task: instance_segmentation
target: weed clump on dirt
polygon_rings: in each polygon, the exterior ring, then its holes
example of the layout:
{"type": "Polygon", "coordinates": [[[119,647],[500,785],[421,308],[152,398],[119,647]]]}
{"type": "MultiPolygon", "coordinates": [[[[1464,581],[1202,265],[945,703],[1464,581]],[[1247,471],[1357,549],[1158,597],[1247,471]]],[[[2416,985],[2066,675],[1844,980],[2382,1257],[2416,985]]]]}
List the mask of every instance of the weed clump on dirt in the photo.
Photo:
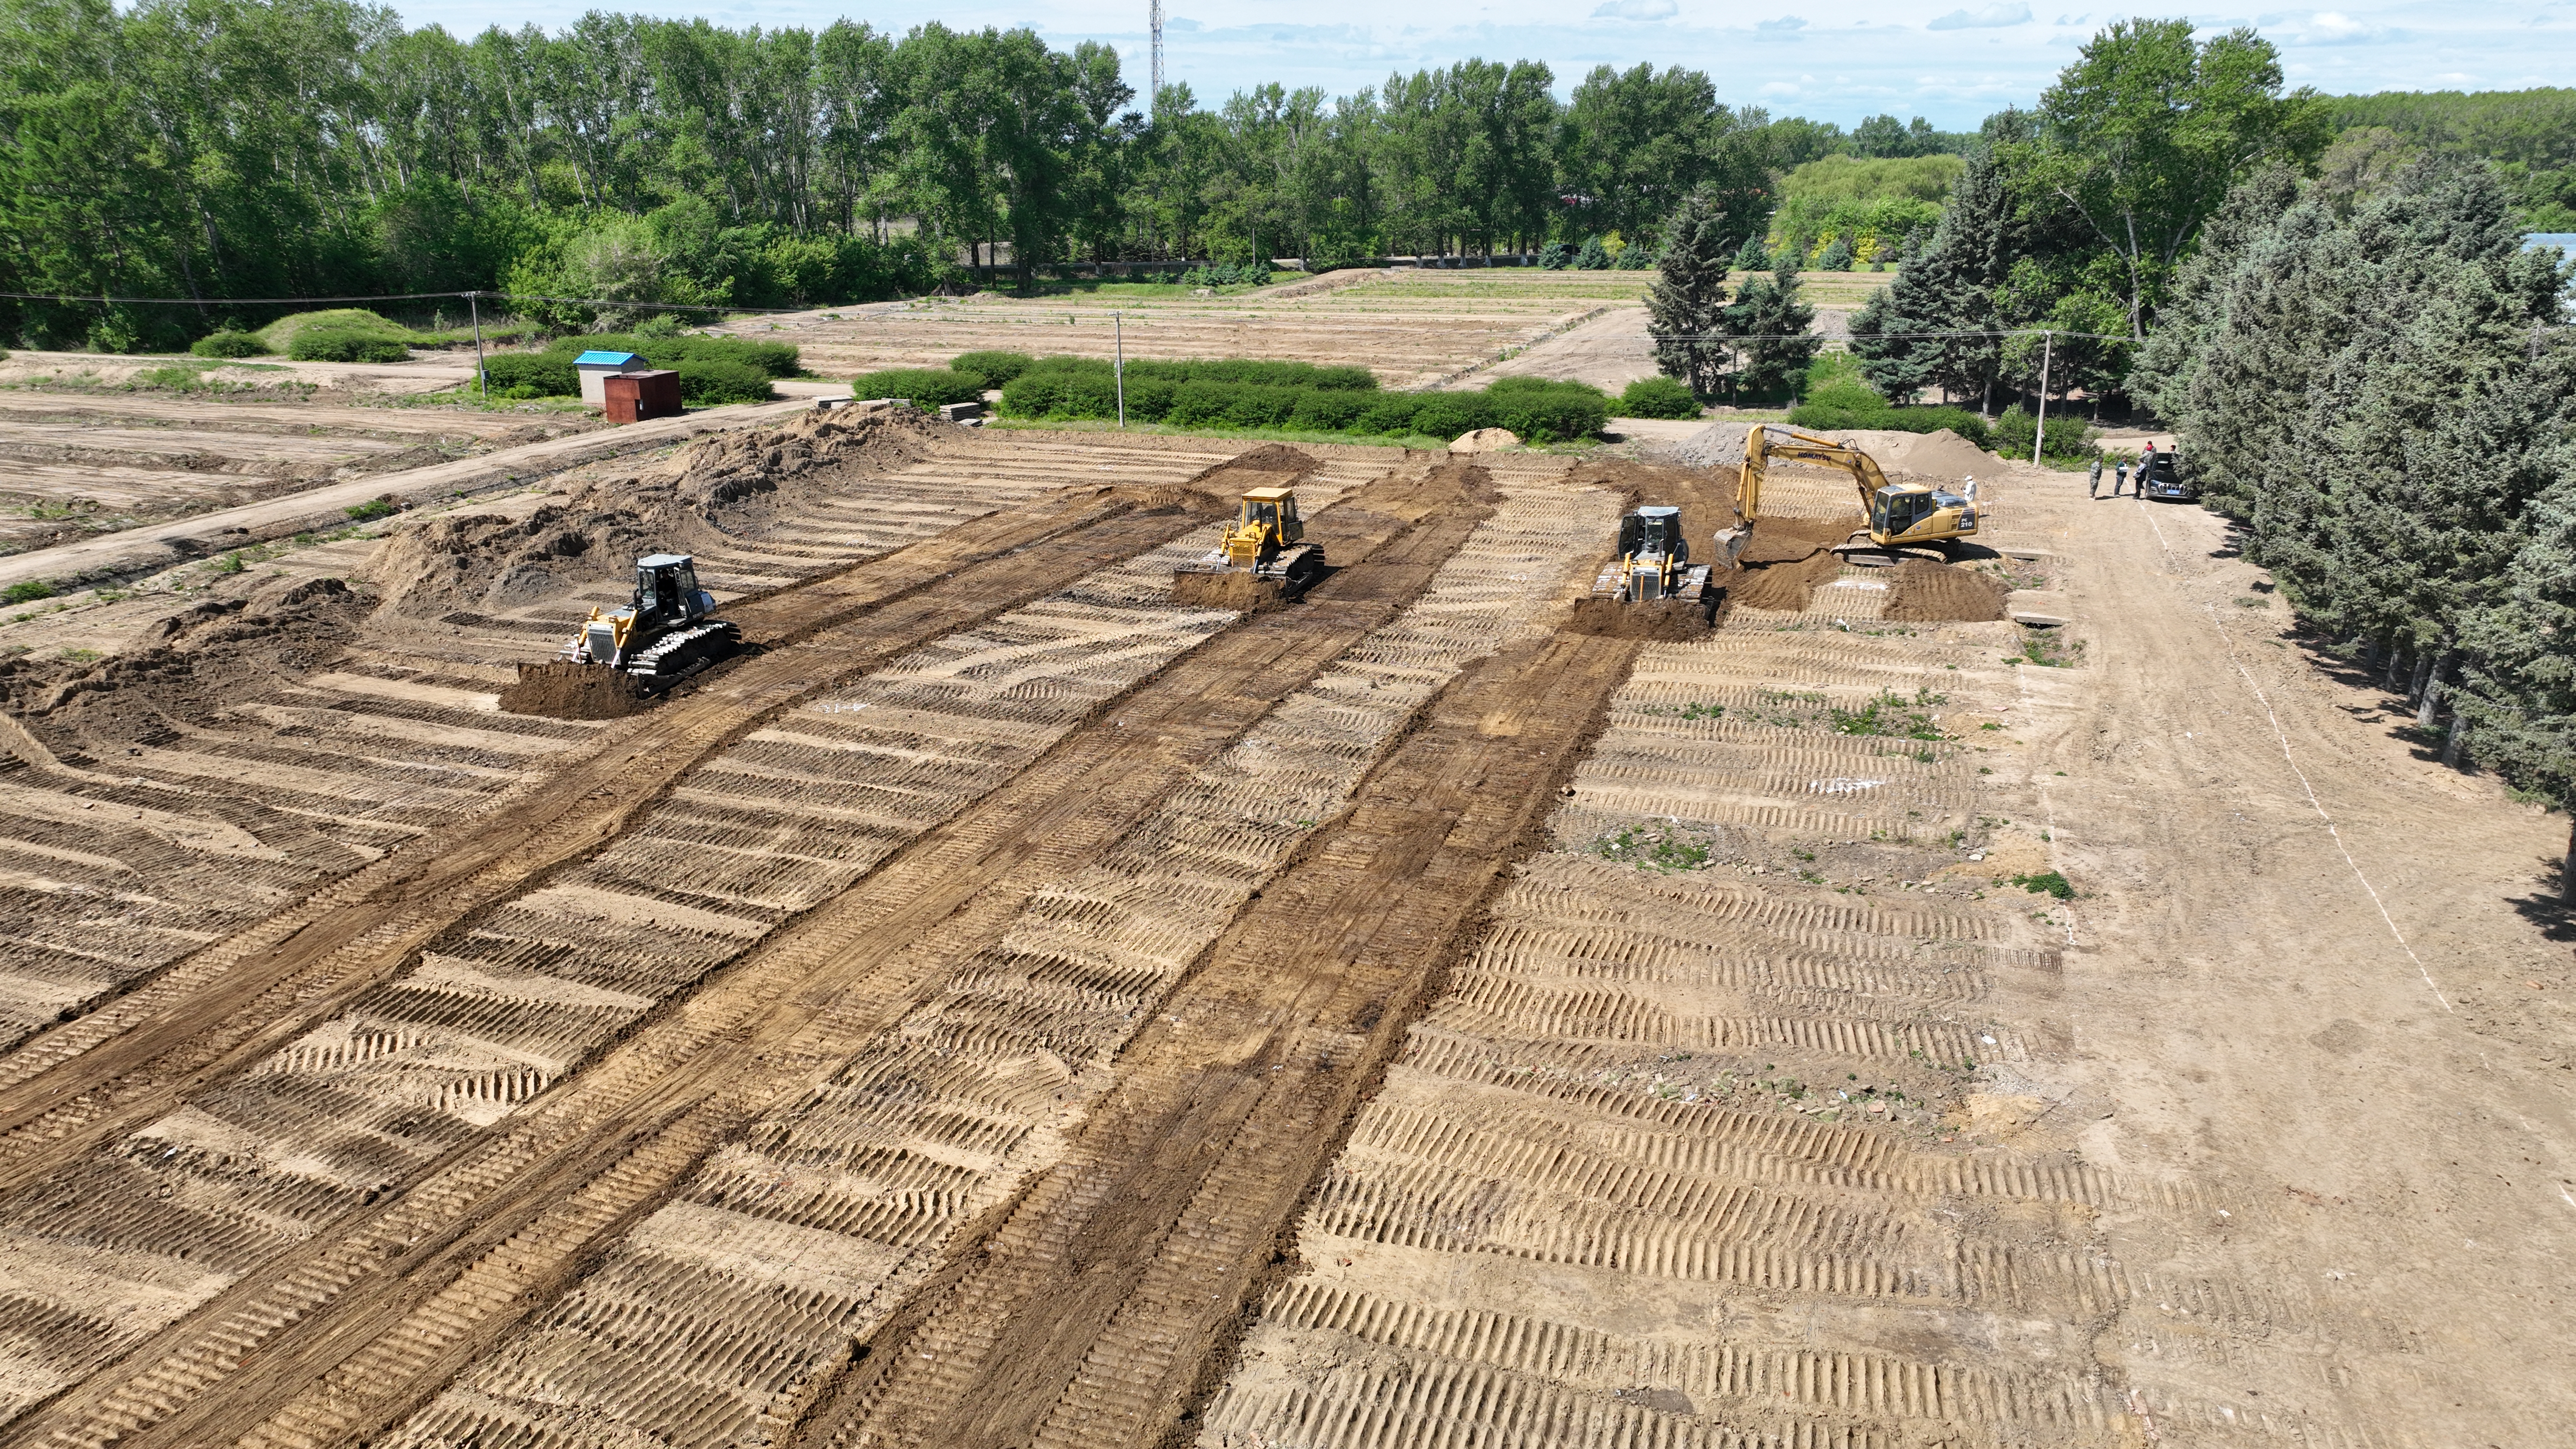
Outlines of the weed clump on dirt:
{"type": "Polygon", "coordinates": [[[2061,872],[2051,871],[2011,877],[2012,883],[2022,887],[2032,893],[2046,894],[2060,900],[2072,899],[2074,889],[2061,872]]]}
{"type": "Polygon", "coordinates": [[[2027,627],[2022,630],[2017,654],[2005,656],[2004,663],[2026,663],[2046,667],[2071,667],[2081,662],[2084,652],[2084,641],[2068,639],[2061,630],[2027,627]]]}
{"type": "Polygon", "coordinates": [[[1601,836],[1592,844],[1592,853],[1615,862],[1669,874],[1707,868],[1715,862],[1717,841],[1709,832],[1671,822],[1641,822],[1601,836]]]}
{"type": "Polygon", "coordinates": [[[1883,692],[1855,711],[1829,706],[1826,715],[1835,733],[1859,736],[1879,736],[1937,742],[1948,738],[1929,710],[1947,702],[1947,696],[1921,688],[1911,700],[1893,692],[1883,692]]]}

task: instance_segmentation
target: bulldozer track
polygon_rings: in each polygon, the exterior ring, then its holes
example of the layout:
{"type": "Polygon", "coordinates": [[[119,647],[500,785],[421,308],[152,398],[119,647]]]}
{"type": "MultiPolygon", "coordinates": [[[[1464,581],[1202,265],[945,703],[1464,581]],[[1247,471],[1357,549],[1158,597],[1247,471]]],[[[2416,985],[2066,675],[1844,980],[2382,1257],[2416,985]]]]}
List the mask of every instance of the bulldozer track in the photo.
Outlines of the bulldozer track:
{"type": "Polygon", "coordinates": [[[731,965],[492,1136],[435,1163],[415,1187],[247,1277],[10,1433],[11,1442],[194,1443],[266,1422],[252,1442],[326,1442],[367,1431],[406,1409],[568,1280],[591,1247],[661,1201],[718,1140],[837,1060],[848,1042],[918,995],[930,974],[986,945],[1039,883],[1095,852],[1252,722],[1413,599],[1476,526],[1482,511],[1452,506],[1430,518],[1433,500],[1456,503],[1454,481],[1417,466],[1380,480],[1318,515],[1317,526],[1349,564],[1297,611],[1257,616],[1201,644],[1181,662],[1092,707],[1112,715],[1081,726],[973,806],[731,965]]]}
{"type": "Polygon", "coordinates": [[[1274,1243],[1419,1010],[1456,937],[1498,876],[1525,848],[1542,809],[1595,729],[1638,646],[1620,641],[1563,635],[1497,654],[1454,681],[1362,790],[1351,811],[1269,886],[1169,998],[1121,1059],[1121,1079],[1062,1163],[1042,1176],[976,1251],[981,1257],[900,1342],[879,1345],[812,1425],[808,1442],[840,1444],[1154,1444],[1181,1420],[1273,1254],[1274,1243]]]}
{"type": "Polygon", "coordinates": [[[0,1192],[25,1183],[49,1161],[166,1110],[189,1087],[265,1054],[337,1009],[441,930],[610,840],[699,760],[805,696],[917,644],[1005,611],[1072,577],[1161,544],[1203,520],[1198,514],[1139,511],[1123,501],[1075,499],[1034,515],[992,518],[905,553],[740,609],[734,616],[752,640],[771,647],[648,716],[605,751],[573,764],[499,814],[420,840],[245,936],[198,955],[117,1004],[30,1042],[1,1063],[13,1078],[0,1088],[0,1192]]]}

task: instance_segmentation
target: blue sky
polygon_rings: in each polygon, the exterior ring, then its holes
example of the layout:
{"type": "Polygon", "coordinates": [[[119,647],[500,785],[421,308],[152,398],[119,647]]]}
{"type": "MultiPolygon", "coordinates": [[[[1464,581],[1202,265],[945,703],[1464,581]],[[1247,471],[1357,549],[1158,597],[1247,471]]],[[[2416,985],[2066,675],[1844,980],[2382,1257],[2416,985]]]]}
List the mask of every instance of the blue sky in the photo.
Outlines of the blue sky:
{"type": "MultiPolygon", "coordinates": [[[[1212,105],[1233,90],[1272,80],[1343,94],[1405,71],[1472,58],[1545,60],[1562,94],[1593,65],[1677,64],[1709,71],[1725,100],[1851,125],[1870,113],[1921,114],[1943,129],[1967,129],[1996,108],[2033,99],[2089,35],[2130,10],[2081,9],[2042,0],[1941,0],[1906,8],[1825,6],[1810,0],[1461,0],[1457,5],[1391,12],[1362,0],[1166,0],[1166,71],[1212,105]]],[[[2507,89],[2576,82],[2576,0],[2514,4],[2351,3],[2332,9],[2185,12],[2207,32],[2251,23],[2282,49],[2292,80],[2334,93],[2405,89],[2507,89]]],[[[702,16],[727,26],[822,26],[844,16],[897,32],[934,18],[956,27],[1029,25],[1058,47],[1093,38],[1119,49],[1130,85],[1145,85],[1147,0],[960,0],[939,6],[912,0],[860,10],[828,0],[646,1],[607,7],[672,17],[702,16]]],[[[591,6],[579,0],[420,0],[396,6],[412,26],[438,23],[466,35],[492,24],[564,26],[591,6]]]]}

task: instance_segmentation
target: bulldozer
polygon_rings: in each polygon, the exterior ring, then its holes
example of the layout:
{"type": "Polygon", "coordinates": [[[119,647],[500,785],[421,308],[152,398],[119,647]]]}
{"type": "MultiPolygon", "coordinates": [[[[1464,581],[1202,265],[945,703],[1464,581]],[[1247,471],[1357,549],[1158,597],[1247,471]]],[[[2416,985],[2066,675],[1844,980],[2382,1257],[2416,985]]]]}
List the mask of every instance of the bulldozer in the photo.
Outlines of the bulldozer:
{"type": "Polygon", "coordinates": [[[1217,548],[1176,570],[1172,593],[1174,603],[1211,607],[1245,608],[1299,594],[1321,577],[1326,563],[1321,545],[1304,543],[1305,530],[1293,488],[1266,487],[1247,490],[1241,497],[1238,518],[1227,529],[1217,548]]]}
{"type": "Polygon", "coordinates": [[[558,656],[560,662],[606,666],[648,692],[664,690],[738,651],[741,639],[739,625],[712,618],[716,606],[713,596],[698,586],[691,555],[653,554],[637,560],[634,590],[629,606],[609,613],[596,607],[558,656]]]}
{"type": "Polygon", "coordinates": [[[1731,569],[1742,556],[1758,520],[1766,467],[1773,460],[1819,464],[1848,470],[1857,486],[1864,525],[1832,550],[1855,564],[1894,564],[1909,554],[1927,554],[1945,561],[1954,556],[1958,541],[1978,532],[1976,481],[1968,478],[1958,490],[1927,483],[1892,483],[1869,454],[1855,447],[1774,424],[1754,424],[1748,432],[1740,471],[1735,525],[1717,532],[1718,552],[1731,569]]]}
{"type": "Polygon", "coordinates": [[[1596,578],[1591,597],[1638,605],[1672,599],[1699,600],[1711,578],[1711,565],[1691,565],[1679,507],[1643,506],[1628,511],[1621,519],[1617,555],[1596,578]]]}

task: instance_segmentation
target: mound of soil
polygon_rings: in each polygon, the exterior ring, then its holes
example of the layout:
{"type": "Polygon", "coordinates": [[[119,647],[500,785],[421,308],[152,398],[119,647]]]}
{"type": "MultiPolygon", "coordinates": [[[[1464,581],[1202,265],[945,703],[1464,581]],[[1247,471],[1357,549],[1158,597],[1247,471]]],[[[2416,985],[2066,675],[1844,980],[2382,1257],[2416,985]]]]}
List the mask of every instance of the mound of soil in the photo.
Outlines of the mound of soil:
{"type": "Polygon", "coordinates": [[[491,514],[441,518],[390,535],[368,562],[370,576],[385,583],[388,609],[406,617],[436,618],[461,610],[503,610],[597,582],[623,580],[638,555],[658,551],[694,551],[726,539],[759,536],[783,512],[828,495],[848,480],[899,468],[924,456],[936,425],[911,408],[852,414],[845,411],[804,415],[784,426],[702,439],[652,472],[590,482],[519,521],[491,514]]]}
{"type": "MultiPolygon", "coordinates": [[[[1841,558],[1819,547],[1797,560],[1756,567],[1740,568],[1719,578],[1727,586],[1729,602],[1737,606],[1794,613],[1808,608],[1814,587],[1840,573],[1841,558]]],[[[1756,528],[1757,542],[1762,529],[1772,526],[1768,519],[1756,528]]]]}
{"type": "Polygon", "coordinates": [[[1712,589],[1712,597],[1705,601],[1671,599],[1627,604],[1614,599],[1586,598],[1577,601],[1566,631],[1577,634],[1655,642],[1686,642],[1704,637],[1713,629],[1719,600],[1712,589]]]}
{"type": "Polygon", "coordinates": [[[1813,557],[1819,551],[1844,542],[1858,520],[1836,521],[1778,516],[1762,519],[1754,526],[1753,537],[1738,562],[1748,567],[1800,562],[1813,557]]]}
{"type": "Polygon", "coordinates": [[[1284,580],[1260,578],[1247,572],[1207,573],[1183,572],[1173,576],[1169,602],[1181,607],[1229,610],[1250,613],[1275,605],[1285,599],[1286,587],[1284,580]]]}
{"type": "Polygon", "coordinates": [[[520,665],[517,682],[498,696],[499,707],[507,713],[571,720],[602,720],[626,717],[650,707],[651,696],[628,677],[602,664],[555,661],[520,665]]]}
{"type": "Polygon", "coordinates": [[[95,663],[14,660],[0,666],[0,707],[59,751],[165,743],[177,737],[176,725],[204,723],[231,706],[326,666],[344,653],[378,600],[336,578],[302,583],[256,611],[244,600],[208,601],[151,626],[129,650],[95,663]]]}
{"type": "Polygon", "coordinates": [[[1750,423],[1734,420],[1721,420],[1711,424],[1679,443],[1657,451],[1680,466],[1702,469],[1735,468],[1743,462],[1745,442],[1750,423]]]}
{"type": "Polygon", "coordinates": [[[1839,435],[1872,454],[1885,471],[1953,483],[1964,477],[1975,475],[1991,478],[2005,467],[2003,459],[1980,449],[1951,430],[1944,429],[1927,434],[1875,431],[1839,435]]]}
{"type": "Polygon", "coordinates": [[[1889,590],[1882,617],[1902,622],[1998,621],[2005,617],[2006,588],[2001,582],[1965,568],[1910,558],[1888,572],[1889,590]]]}

